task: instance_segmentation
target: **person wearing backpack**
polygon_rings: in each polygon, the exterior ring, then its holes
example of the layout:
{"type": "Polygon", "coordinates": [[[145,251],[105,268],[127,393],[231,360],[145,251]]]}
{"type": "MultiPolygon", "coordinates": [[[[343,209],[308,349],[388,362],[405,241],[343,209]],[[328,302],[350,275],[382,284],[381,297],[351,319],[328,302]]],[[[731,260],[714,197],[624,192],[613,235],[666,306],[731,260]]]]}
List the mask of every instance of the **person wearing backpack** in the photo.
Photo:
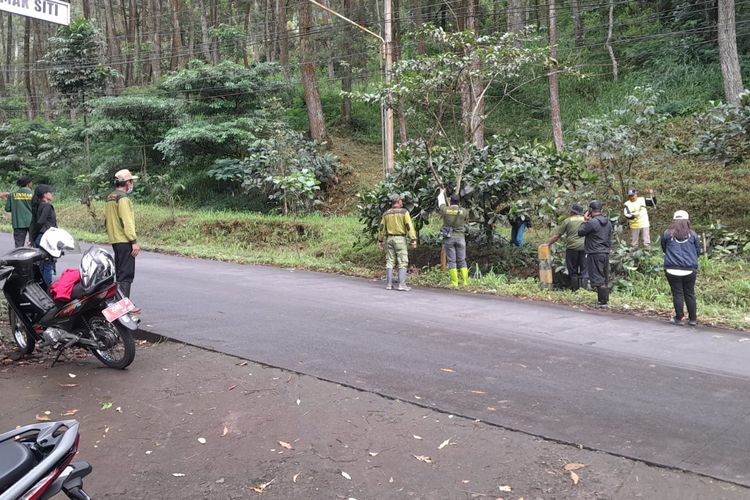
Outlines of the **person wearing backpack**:
{"type": "Polygon", "coordinates": [[[672,295],[675,314],[669,321],[674,325],[684,325],[684,305],[688,311],[688,325],[697,326],[697,310],[695,292],[695,284],[699,265],[698,258],[702,251],[700,240],[696,232],[692,230],[688,212],[680,209],[674,213],[673,220],[670,226],[663,234],[661,240],[661,246],[664,253],[664,265],[666,278],[670,286],[672,295]]]}
{"type": "MultiPolygon", "coordinates": [[[[31,176],[23,175],[17,181],[17,188],[9,193],[6,200],[5,211],[11,213],[14,241],[16,248],[25,246],[32,219],[32,211],[31,202],[33,195],[33,180],[31,176]]],[[[33,238],[31,242],[33,245],[33,238]]]]}
{"type": "Polygon", "coordinates": [[[451,283],[454,288],[458,287],[458,273],[460,268],[463,287],[468,285],[468,270],[466,258],[465,226],[468,213],[465,209],[460,207],[460,197],[456,194],[450,196],[450,205],[446,203],[445,190],[441,186],[438,197],[438,204],[439,212],[442,218],[442,227],[440,231],[450,276],[451,283]]]}

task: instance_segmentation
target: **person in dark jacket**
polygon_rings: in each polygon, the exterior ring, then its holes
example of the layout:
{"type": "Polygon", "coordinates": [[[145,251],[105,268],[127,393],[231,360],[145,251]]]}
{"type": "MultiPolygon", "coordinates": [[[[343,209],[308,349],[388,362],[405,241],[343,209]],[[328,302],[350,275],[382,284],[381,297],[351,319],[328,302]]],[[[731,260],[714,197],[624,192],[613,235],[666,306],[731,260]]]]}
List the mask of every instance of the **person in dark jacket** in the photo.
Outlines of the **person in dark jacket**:
{"type": "Polygon", "coordinates": [[[688,212],[679,209],[674,214],[672,223],[662,236],[661,241],[661,246],[664,253],[664,265],[666,277],[671,289],[675,314],[669,322],[682,326],[684,318],[684,304],[688,308],[688,325],[697,326],[697,311],[695,293],[695,284],[699,265],[698,257],[702,252],[699,236],[691,229],[688,212]]]}
{"type": "Polygon", "coordinates": [[[608,308],[609,290],[608,286],[609,276],[609,260],[611,248],[612,224],[608,217],[602,214],[602,202],[595,200],[589,204],[589,210],[584,213],[584,223],[578,228],[578,235],[585,237],[584,244],[585,258],[591,286],[597,293],[597,302],[595,306],[599,308],[608,308]]]}
{"type": "MultiPolygon", "coordinates": [[[[52,187],[45,184],[40,184],[36,189],[32,199],[32,219],[30,229],[30,236],[36,247],[40,247],[41,238],[47,230],[52,227],[57,227],[57,223],[55,210],[52,201],[54,197],[52,187]]],[[[52,282],[54,266],[54,261],[50,259],[42,261],[41,270],[44,281],[49,286],[52,282]]]]}

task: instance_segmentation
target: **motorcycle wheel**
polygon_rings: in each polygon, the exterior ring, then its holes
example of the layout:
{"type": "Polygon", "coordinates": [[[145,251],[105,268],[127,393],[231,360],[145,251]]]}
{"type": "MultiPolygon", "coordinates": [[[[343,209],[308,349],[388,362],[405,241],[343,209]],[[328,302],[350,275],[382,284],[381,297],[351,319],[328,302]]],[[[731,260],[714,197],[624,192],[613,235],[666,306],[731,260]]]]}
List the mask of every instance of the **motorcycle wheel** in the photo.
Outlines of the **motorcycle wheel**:
{"type": "Polygon", "coordinates": [[[25,327],[15,312],[12,307],[8,306],[8,318],[12,334],[18,349],[18,352],[24,355],[31,354],[35,348],[35,340],[33,336],[28,334],[25,327]]]}
{"type": "Polygon", "coordinates": [[[134,359],[135,355],[135,344],[131,333],[124,327],[118,323],[110,323],[100,313],[92,316],[89,320],[91,331],[96,340],[104,342],[107,348],[99,350],[95,349],[91,349],[95,357],[105,365],[112,368],[120,369],[124,369],[130,365],[134,359]]]}

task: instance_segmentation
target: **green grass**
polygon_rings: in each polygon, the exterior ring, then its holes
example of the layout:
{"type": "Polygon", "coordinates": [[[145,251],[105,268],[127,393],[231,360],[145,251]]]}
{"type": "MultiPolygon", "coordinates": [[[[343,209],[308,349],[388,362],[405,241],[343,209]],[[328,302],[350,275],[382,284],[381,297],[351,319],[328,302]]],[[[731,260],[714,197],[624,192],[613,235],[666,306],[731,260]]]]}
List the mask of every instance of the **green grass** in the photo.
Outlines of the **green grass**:
{"type": "MultiPolygon", "coordinates": [[[[218,211],[178,210],[173,214],[166,208],[140,203],[136,206],[136,221],[141,245],[146,250],[226,261],[291,267],[374,278],[383,276],[383,256],[374,243],[361,238],[361,226],[354,216],[283,216],[218,211]]],[[[750,329],[750,264],[743,262],[723,262],[704,259],[698,281],[699,318],[702,323],[741,329],[750,329]]],[[[575,306],[588,306],[596,300],[593,292],[552,291],[541,289],[536,278],[518,278],[505,274],[490,272],[482,273],[474,266],[470,271],[471,283],[466,291],[547,301],[575,306]]],[[[611,309],[618,312],[642,314],[669,318],[671,298],[666,281],[660,272],[653,275],[636,275],[631,277],[633,287],[611,294],[611,309]]],[[[59,226],[72,232],[78,239],[105,244],[102,204],[95,204],[96,218],[92,218],[83,206],[74,202],[56,201],[59,226]]],[[[435,267],[418,270],[410,279],[413,284],[435,287],[450,287],[449,277],[435,267]]],[[[548,232],[538,229],[527,233],[528,244],[534,247],[548,238],[548,232]]],[[[6,223],[0,227],[8,232],[11,227],[6,223]]]]}

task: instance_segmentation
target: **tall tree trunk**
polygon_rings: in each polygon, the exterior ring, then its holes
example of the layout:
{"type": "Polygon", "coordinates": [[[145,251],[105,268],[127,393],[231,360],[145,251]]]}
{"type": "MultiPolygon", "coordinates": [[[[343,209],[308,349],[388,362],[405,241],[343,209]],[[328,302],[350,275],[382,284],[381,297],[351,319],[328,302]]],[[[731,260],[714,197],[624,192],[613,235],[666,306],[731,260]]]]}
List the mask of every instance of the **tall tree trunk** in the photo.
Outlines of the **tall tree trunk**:
{"type": "Polygon", "coordinates": [[[153,20],[153,28],[154,38],[153,42],[154,46],[153,51],[152,76],[152,83],[158,83],[161,77],[161,41],[161,18],[162,14],[161,7],[161,0],[151,0],[152,4],[152,9],[151,9],[153,20]]]}
{"type": "Polygon", "coordinates": [[[535,4],[537,21],[537,28],[540,29],[547,24],[545,12],[545,0],[535,0],[535,4]]]}
{"type": "MultiPolygon", "coordinates": [[[[272,36],[272,30],[270,26],[270,10],[272,9],[271,5],[273,0],[264,0],[264,43],[265,57],[266,61],[271,61],[272,54],[271,53],[271,47],[273,43],[272,36]]],[[[300,3],[306,3],[302,0],[300,0],[300,3]]]]}
{"type": "MultiPolygon", "coordinates": [[[[7,71],[3,70],[4,71],[0,71],[0,95],[3,96],[5,95],[6,85],[7,71]]],[[[0,34],[5,33],[5,19],[0,12],[0,34]]],[[[6,41],[5,38],[0,37],[0,46],[2,50],[0,54],[5,54],[6,41]]]]}
{"type": "MultiPolygon", "coordinates": [[[[352,92],[352,67],[353,59],[351,55],[354,41],[354,29],[348,22],[344,29],[342,44],[342,58],[345,62],[341,66],[340,70],[341,74],[341,87],[343,94],[341,104],[341,121],[346,127],[351,127],[352,123],[352,100],[346,93],[352,92]]],[[[342,0],[343,14],[346,17],[351,19],[352,15],[352,0],[342,0]]]]}
{"type": "Polygon", "coordinates": [[[610,0],[609,4],[608,17],[608,26],[607,37],[605,43],[608,52],[612,63],[612,73],[614,81],[618,81],[618,63],[613,50],[612,45],[613,32],[614,14],[614,0],[610,0]]]}
{"type": "Polygon", "coordinates": [[[141,74],[141,85],[149,83],[151,76],[152,54],[147,51],[144,55],[142,45],[144,38],[144,32],[149,34],[150,26],[149,19],[153,18],[153,13],[151,9],[151,0],[147,0],[142,3],[142,14],[140,18],[138,38],[138,52],[142,54],[142,65],[140,70],[141,74]]]}
{"type": "Polygon", "coordinates": [[[735,9],[735,4],[734,0],[718,0],[718,40],[720,61],[726,101],[732,104],[739,104],[740,100],[739,97],[743,90],[743,85],[737,51],[736,36],[735,9]]]}
{"type": "Polygon", "coordinates": [[[549,4],[549,13],[548,17],[549,29],[550,65],[548,76],[549,83],[550,105],[550,111],[554,145],[558,152],[562,151],[564,145],[559,97],[558,82],[557,49],[556,26],[556,17],[555,0],[548,0],[549,4]]]}
{"type": "MultiPolygon", "coordinates": [[[[413,18],[415,26],[417,32],[421,29],[424,22],[424,16],[423,9],[422,0],[413,0],[412,4],[413,18]]],[[[417,45],[416,50],[417,54],[421,55],[426,53],[426,45],[424,37],[419,36],[421,37],[417,37],[417,45]]]]}
{"type": "MultiPolygon", "coordinates": [[[[470,76],[465,78],[461,85],[462,117],[465,141],[473,143],[478,148],[484,148],[484,99],[482,93],[483,86],[480,78],[476,76],[470,76]]],[[[466,30],[478,35],[478,24],[477,20],[478,8],[478,0],[465,0],[465,7],[466,17],[464,23],[466,30]]],[[[466,55],[472,55],[471,66],[474,74],[480,69],[481,62],[477,57],[473,56],[474,48],[466,48],[466,55]]]]}
{"type": "Polygon", "coordinates": [[[141,10],[136,0],[130,0],[130,32],[129,37],[132,41],[133,58],[132,65],[132,81],[137,84],[142,85],[143,83],[142,57],[141,50],[141,10]]]}
{"type": "MultiPolygon", "coordinates": [[[[211,26],[214,27],[218,25],[218,4],[217,0],[210,0],[211,10],[211,26]]],[[[221,51],[218,38],[212,42],[212,47],[213,63],[218,64],[221,60],[221,51]]]]}
{"type": "Polygon", "coordinates": [[[117,32],[114,14],[113,0],[105,0],[104,3],[105,8],[106,26],[107,40],[109,59],[112,63],[112,66],[121,74],[115,80],[114,84],[116,92],[121,90],[123,86],[122,75],[124,75],[124,69],[122,63],[122,59],[119,41],[117,37],[117,32]]]}
{"type": "Polygon", "coordinates": [[[279,8],[279,0],[272,0],[272,4],[271,15],[269,23],[270,27],[270,46],[271,44],[270,56],[272,61],[278,61],[279,37],[278,12],[279,8]]]}
{"type": "Polygon", "coordinates": [[[287,26],[287,0],[279,0],[278,22],[279,28],[279,60],[286,80],[290,79],[289,60],[289,42],[287,26]]]}
{"type": "MultiPolygon", "coordinates": [[[[331,82],[336,79],[334,58],[336,53],[333,42],[333,37],[325,37],[325,42],[327,57],[327,66],[328,78],[331,82]]],[[[322,14],[326,28],[330,28],[332,24],[331,14],[327,11],[324,10],[322,14]]],[[[330,2],[327,0],[321,0],[322,4],[330,8],[330,2]]]]}
{"type": "MultiPolygon", "coordinates": [[[[250,20],[251,6],[250,2],[247,2],[245,6],[244,19],[243,24],[244,32],[248,34],[250,20]]],[[[243,52],[243,62],[245,67],[249,67],[248,51],[246,47],[243,52]]],[[[285,68],[285,76],[288,80],[288,68],[285,68]]]]}
{"type": "Polygon", "coordinates": [[[202,38],[202,53],[205,61],[210,63],[212,61],[211,50],[211,43],[209,35],[207,12],[205,0],[199,0],[200,18],[202,38]]]}
{"type": "Polygon", "coordinates": [[[508,32],[514,33],[518,33],[522,31],[526,22],[525,13],[525,0],[509,0],[507,11],[507,20],[508,24],[507,28],[508,32]]]}
{"type": "Polygon", "coordinates": [[[314,56],[310,37],[311,15],[309,2],[302,0],[299,4],[299,22],[300,46],[302,61],[301,68],[305,99],[307,108],[310,127],[310,134],[313,140],[322,143],[328,139],[325,125],[313,58],[314,56]]]}
{"type": "MultiPolygon", "coordinates": [[[[32,59],[34,66],[44,58],[45,52],[44,42],[48,37],[47,31],[50,23],[43,23],[37,20],[32,20],[33,40],[33,44],[32,59]]],[[[36,93],[37,109],[39,115],[42,111],[42,103],[47,101],[50,95],[48,82],[46,76],[48,72],[35,70],[32,74],[33,87],[36,93]]],[[[51,118],[51,108],[47,104],[43,110],[46,118],[51,118]]]]}
{"type": "Polygon", "coordinates": [[[181,9],[180,0],[170,0],[173,27],[172,38],[172,51],[170,65],[170,69],[174,70],[182,68],[182,54],[183,49],[182,36],[180,22],[180,11],[181,9]]]}
{"type": "Polygon", "coordinates": [[[12,14],[8,13],[7,18],[7,25],[8,25],[6,41],[5,66],[6,81],[9,86],[13,86],[15,83],[15,75],[13,61],[14,38],[13,35],[13,19],[12,14]]]}
{"type": "Polygon", "coordinates": [[[83,14],[84,18],[86,19],[90,19],[91,17],[91,6],[90,1],[92,0],[82,0],[83,14]]]}
{"type": "MultiPolygon", "coordinates": [[[[34,82],[32,76],[33,70],[31,56],[32,49],[31,44],[32,19],[26,16],[25,23],[23,51],[24,63],[24,79],[27,101],[27,115],[28,119],[35,119],[39,114],[39,97],[34,86],[34,82]]],[[[36,19],[32,22],[36,23],[36,19]]]]}
{"type": "Polygon", "coordinates": [[[582,21],[581,17],[581,13],[580,0],[570,0],[570,4],[574,27],[575,41],[575,46],[579,48],[584,46],[584,33],[582,21]]]}

